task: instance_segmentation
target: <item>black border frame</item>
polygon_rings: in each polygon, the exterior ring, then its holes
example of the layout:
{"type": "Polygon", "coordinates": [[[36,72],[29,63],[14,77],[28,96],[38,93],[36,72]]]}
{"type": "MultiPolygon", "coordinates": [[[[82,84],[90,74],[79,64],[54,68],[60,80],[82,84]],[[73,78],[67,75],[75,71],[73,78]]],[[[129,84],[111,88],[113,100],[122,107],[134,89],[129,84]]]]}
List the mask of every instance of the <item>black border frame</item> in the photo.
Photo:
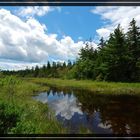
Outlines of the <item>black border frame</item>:
{"type": "Polygon", "coordinates": [[[0,6],[140,6],[140,0],[0,0],[0,6]]]}
{"type": "MultiPolygon", "coordinates": [[[[0,6],[140,6],[140,0],[0,0],[0,6]]],[[[0,139],[37,139],[123,139],[138,139],[140,138],[140,134],[129,135],[115,134],[0,134],[0,139]]]]}

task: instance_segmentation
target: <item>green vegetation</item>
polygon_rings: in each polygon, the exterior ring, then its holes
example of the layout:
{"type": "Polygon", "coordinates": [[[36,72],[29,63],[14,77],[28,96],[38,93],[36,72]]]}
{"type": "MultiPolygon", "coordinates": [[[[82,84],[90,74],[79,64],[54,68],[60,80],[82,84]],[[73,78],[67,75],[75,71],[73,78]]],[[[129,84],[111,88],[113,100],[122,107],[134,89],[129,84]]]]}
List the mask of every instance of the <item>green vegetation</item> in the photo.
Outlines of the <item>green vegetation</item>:
{"type": "Polygon", "coordinates": [[[32,96],[38,92],[44,90],[48,90],[48,87],[43,87],[34,83],[33,83],[26,81],[26,82],[14,77],[6,77],[0,79],[0,129],[0,133],[3,134],[48,134],[63,133],[66,131],[57,121],[54,117],[54,116],[48,108],[48,106],[34,100],[32,96]]]}
{"type": "Polygon", "coordinates": [[[140,83],[125,83],[117,82],[119,83],[111,82],[101,82],[89,80],[68,80],[58,79],[50,78],[52,79],[44,78],[29,78],[25,80],[42,85],[52,86],[68,88],[73,88],[87,90],[91,91],[95,93],[110,94],[118,95],[121,94],[129,94],[133,95],[140,94],[140,83]]]}

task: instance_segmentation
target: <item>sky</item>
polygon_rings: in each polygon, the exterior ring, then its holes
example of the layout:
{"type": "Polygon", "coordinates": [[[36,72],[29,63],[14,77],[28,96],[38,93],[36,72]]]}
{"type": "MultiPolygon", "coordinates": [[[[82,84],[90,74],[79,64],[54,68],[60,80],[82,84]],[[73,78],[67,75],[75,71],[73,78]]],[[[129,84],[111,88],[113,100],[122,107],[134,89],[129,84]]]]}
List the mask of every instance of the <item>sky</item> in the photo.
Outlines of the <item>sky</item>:
{"type": "Polygon", "coordinates": [[[127,6],[64,6],[55,7],[51,6],[28,6],[22,7],[14,6],[4,7],[0,6],[0,69],[9,70],[16,70],[28,68],[37,65],[41,66],[47,63],[47,61],[53,62],[53,61],[57,62],[58,61],[62,62],[70,60],[73,61],[77,58],[80,49],[85,46],[84,42],[89,40],[91,37],[93,47],[97,49],[100,37],[104,37],[106,40],[110,34],[120,23],[125,33],[127,30],[130,22],[134,17],[137,22],[137,25],[140,25],[140,7],[138,6],[133,7],[127,6]]]}

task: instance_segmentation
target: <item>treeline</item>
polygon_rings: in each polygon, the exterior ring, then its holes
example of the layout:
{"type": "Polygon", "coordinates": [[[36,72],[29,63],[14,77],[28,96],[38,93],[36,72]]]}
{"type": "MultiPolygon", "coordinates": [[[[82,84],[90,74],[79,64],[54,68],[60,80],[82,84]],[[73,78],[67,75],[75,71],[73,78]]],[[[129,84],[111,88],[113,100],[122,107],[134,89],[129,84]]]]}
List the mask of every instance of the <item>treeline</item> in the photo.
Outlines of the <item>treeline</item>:
{"type": "MultiPolygon", "coordinates": [[[[85,47],[81,49],[79,53],[79,57],[73,65],[70,61],[66,66],[66,63],[63,63],[63,65],[59,63],[57,65],[53,64],[50,67],[49,61],[46,67],[45,64],[43,67],[39,68],[37,65],[35,69],[28,70],[30,69],[14,72],[8,72],[11,74],[17,74],[21,76],[47,77],[69,78],[82,79],[91,79],[101,81],[111,81],[132,82],[139,82],[140,80],[140,26],[139,28],[136,24],[135,18],[130,22],[128,30],[125,34],[124,32],[120,25],[118,25],[114,32],[110,34],[109,38],[105,41],[102,37],[99,44],[98,43],[98,48],[96,49],[92,46],[92,42],[89,42],[89,41],[85,43],[85,47]]],[[[6,71],[3,73],[7,73],[6,71]]]]}
{"type": "Polygon", "coordinates": [[[7,70],[1,72],[5,75],[14,75],[22,77],[43,77],[52,78],[50,77],[57,78],[68,78],[68,73],[72,68],[75,64],[75,63],[70,61],[69,59],[67,63],[65,62],[61,63],[63,62],[54,62],[50,63],[48,60],[48,62],[45,66],[45,64],[41,67],[40,68],[37,64],[36,66],[31,68],[32,69],[28,68],[24,69],[26,70],[20,70],[16,71],[18,70],[13,71],[7,70]]]}

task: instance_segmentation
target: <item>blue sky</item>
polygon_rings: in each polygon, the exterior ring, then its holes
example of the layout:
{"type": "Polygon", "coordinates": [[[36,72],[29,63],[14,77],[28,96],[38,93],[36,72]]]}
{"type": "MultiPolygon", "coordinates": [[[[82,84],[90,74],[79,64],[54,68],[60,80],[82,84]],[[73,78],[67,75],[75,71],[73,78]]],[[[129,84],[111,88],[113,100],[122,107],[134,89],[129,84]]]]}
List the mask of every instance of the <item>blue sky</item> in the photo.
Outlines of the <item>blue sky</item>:
{"type": "Polygon", "coordinates": [[[62,7],[61,12],[55,11],[56,12],[52,12],[45,16],[40,18],[39,20],[44,23],[46,23],[48,28],[48,32],[53,33],[59,33],[57,34],[61,37],[60,38],[64,35],[67,35],[73,37],[73,40],[78,41],[78,38],[81,37],[85,40],[89,39],[90,37],[94,38],[96,34],[96,29],[102,26],[102,22],[99,15],[95,15],[90,12],[93,7],[62,7]]]}
{"type": "Polygon", "coordinates": [[[138,24],[140,24],[140,7],[132,7],[102,6],[98,6],[94,7],[90,6],[72,6],[50,7],[28,7],[30,6],[22,7],[2,7],[1,5],[0,10],[0,69],[22,69],[28,66],[28,67],[36,65],[36,64],[41,65],[50,61],[63,61],[74,60],[78,57],[78,53],[81,48],[84,47],[84,42],[90,38],[92,38],[93,42],[93,47],[96,48],[99,40],[102,36],[107,39],[109,35],[119,23],[124,28],[124,32],[126,32],[130,21],[135,18],[138,24]]]}

